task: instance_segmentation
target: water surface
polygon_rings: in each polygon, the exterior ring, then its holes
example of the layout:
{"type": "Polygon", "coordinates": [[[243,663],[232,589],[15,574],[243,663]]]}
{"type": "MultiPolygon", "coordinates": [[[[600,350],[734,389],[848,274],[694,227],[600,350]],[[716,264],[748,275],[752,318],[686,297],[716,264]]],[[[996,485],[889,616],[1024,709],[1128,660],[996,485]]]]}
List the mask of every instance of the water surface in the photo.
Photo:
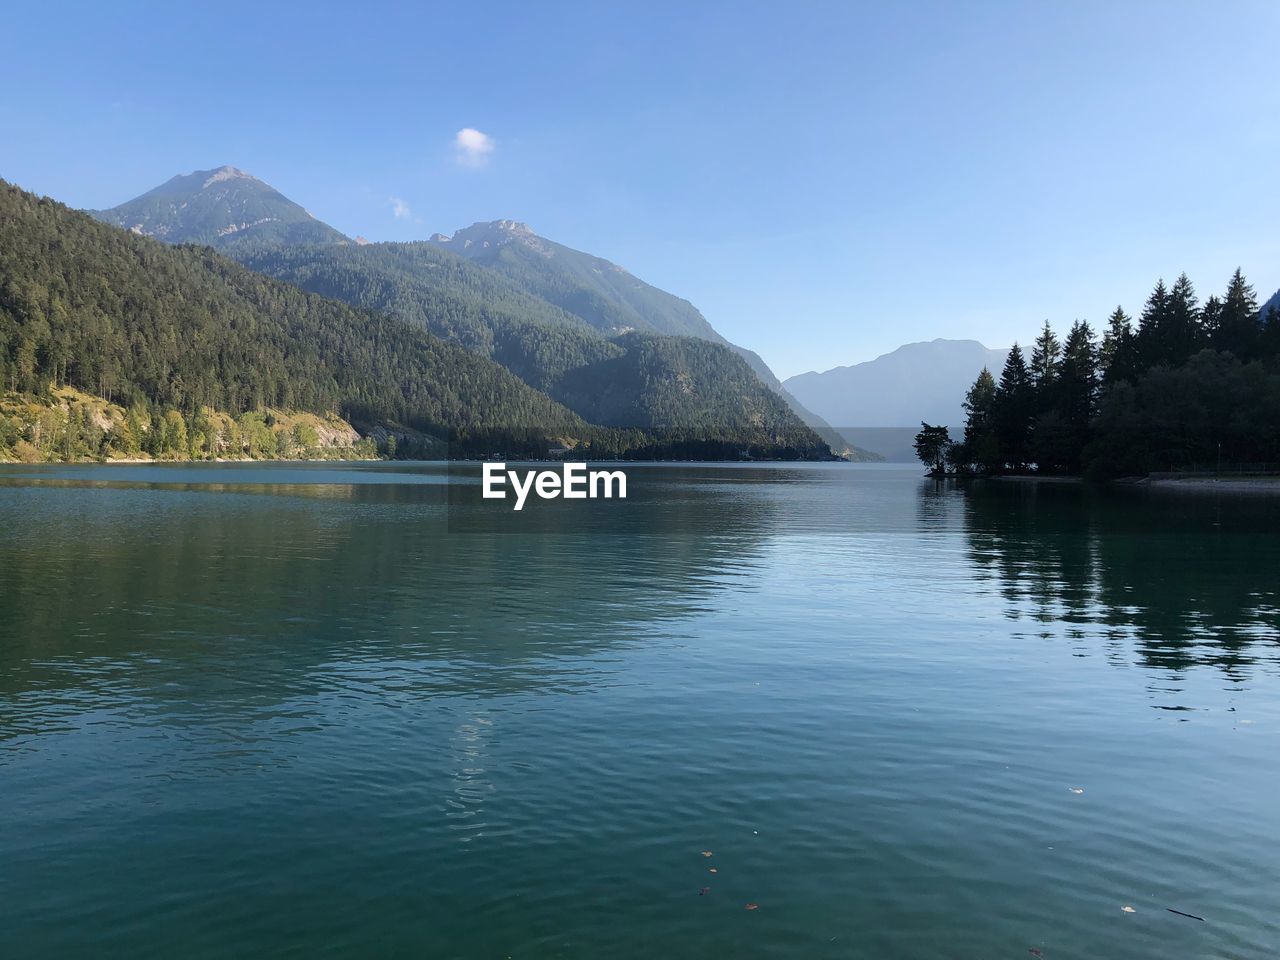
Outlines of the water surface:
{"type": "Polygon", "coordinates": [[[532,503],[520,516],[450,490],[439,464],[0,467],[0,953],[7,957],[994,957],[1265,958],[1280,952],[1280,520],[1273,500],[1096,493],[1077,488],[992,483],[963,492],[903,468],[838,465],[631,466],[628,501],[532,503]]]}

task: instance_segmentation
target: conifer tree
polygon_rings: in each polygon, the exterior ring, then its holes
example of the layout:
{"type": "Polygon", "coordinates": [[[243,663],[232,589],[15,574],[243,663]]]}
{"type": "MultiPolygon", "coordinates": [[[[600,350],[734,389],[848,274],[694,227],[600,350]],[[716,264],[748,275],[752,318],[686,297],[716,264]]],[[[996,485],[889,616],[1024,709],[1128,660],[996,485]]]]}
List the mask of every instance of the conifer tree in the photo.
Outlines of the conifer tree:
{"type": "Polygon", "coordinates": [[[1060,343],[1046,318],[1041,332],[1034,344],[1029,371],[1032,385],[1036,395],[1037,405],[1040,410],[1047,409],[1051,405],[1053,387],[1057,374],[1062,351],[1060,343]]]}
{"type": "Polygon", "coordinates": [[[1170,314],[1169,290],[1161,278],[1156,287],[1145,303],[1139,322],[1136,338],[1138,369],[1145,369],[1167,360],[1165,339],[1167,335],[1169,312],[1170,314]]]}
{"type": "Polygon", "coordinates": [[[1169,309],[1164,334],[1163,356],[1166,362],[1175,365],[1181,364],[1205,345],[1200,325],[1201,319],[1197,298],[1192,284],[1185,272],[1178,277],[1169,293],[1169,309]]]}
{"type": "Polygon", "coordinates": [[[1135,337],[1132,328],[1130,318],[1121,306],[1117,306],[1108,319],[1108,328],[1104,335],[1100,353],[1100,362],[1104,382],[1108,384],[1125,380],[1130,380],[1135,376],[1137,364],[1135,337]]]}
{"type": "Polygon", "coordinates": [[[1215,349],[1229,351],[1241,360],[1248,361],[1257,354],[1261,330],[1257,299],[1251,286],[1246,282],[1241,270],[1237,268],[1230,281],[1222,305],[1221,315],[1213,345],[1215,349]]]}
{"type": "Polygon", "coordinates": [[[1010,351],[1004,367],[997,392],[995,406],[995,423],[1002,461],[1014,469],[1022,469],[1028,464],[1030,456],[1030,431],[1035,412],[1035,396],[1029,371],[1019,345],[1015,342],[1010,351]]]}

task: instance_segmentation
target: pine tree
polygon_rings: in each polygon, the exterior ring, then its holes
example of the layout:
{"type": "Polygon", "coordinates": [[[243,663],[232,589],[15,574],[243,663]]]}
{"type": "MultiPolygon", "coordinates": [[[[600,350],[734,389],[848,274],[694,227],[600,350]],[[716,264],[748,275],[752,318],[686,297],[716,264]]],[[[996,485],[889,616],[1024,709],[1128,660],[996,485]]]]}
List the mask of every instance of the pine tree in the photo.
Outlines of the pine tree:
{"type": "Polygon", "coordinates": [[[1071,472],[1079,472],[1083,461],[1083,451],[1089,437],[1090,424],[1097,412],[1099,384],[1097,350],[1092,331],[1086,321],[1080,321],[1073,325],[1064,346],[1059,383],[1056,409],[1066,434],[1062,446],[1065,454],[1062,465],[1071,472]]]}
{"type": "Polygon", "coordinates": [[[1167,353],[1166,340],[1170,307],[1168,289],[1161,278],[1156,287],[1145,303],[1135,337],[1137,350],[1137,365],[1140,370],[1149,368],[1168,359],[1167,353]]]}
{"type": "Polygon", "coordinates": [[[1136,344],[1130,318],[1121,306],[1117,306],[1108,319],[1108,328],[1104,336],[1100,353],[1100,364],[1102,368],[1104,382],[1108,384],[1133,379],[1137,371],[1136,344]]]}
{"type": "Polygon", "coordinates": [[[1166,361],[1173,365],[1180,365],[1206,344],[1200,326],[1201,318],[1197,298],[1192,284],[1185,272],[1178,277],[1169,293],[1169,307],[1164,338],[1165,344],[1164,351],[1166,361]]]}
{"type": "Polygon", "coordinates": [[[1015,343],[1010,350],[997,390],[994,419],[1002,462],[1015,469],[1023,469],[1030,460],[1030,431],[1035,412],[1035,396],[1029,371],[1019,345],[1015,343]]]}
{"type": "Polygon", "coordinates": [[[988,471],[997,469],[1000,463],[998,439],[995,432],[995,413],[997,398],[997,385],[989,369],[984,367],[967,393],[963,405],[967,416],[962,443],[954,455],[965,464],[975,464],[988,471]]]}
{"type": "Polygon", "coordinates": [[[1213,345],[1215,349],[1229,351],[1241,360],[1248,361],[1257,354],[1261,329],[1257,300],[1253,288],[1246,282],[1241,270],[1237,268],[1230,281],[1222,305],[1221,315],[1213,345]]]}
{"type": "Polygon", "coordinates": [[[1042,331],[1035,341],[1029,370],[1032,386],[1036,395],[1037,405],[1040,410],[1047,409],[1052,401],[1053,386],[1057,375],[1062,351],[1060,343],[1053,331],[1048,320],[1045,320],[1042,331]]]}

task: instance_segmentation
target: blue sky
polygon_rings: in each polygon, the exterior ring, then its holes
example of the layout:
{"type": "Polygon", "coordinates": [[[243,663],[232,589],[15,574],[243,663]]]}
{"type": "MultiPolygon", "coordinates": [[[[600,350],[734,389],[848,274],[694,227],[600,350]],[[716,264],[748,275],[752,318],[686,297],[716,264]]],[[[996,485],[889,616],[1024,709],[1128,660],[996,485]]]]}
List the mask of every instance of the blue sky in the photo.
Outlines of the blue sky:
{"type": "Polygon", "coordinates": [[[0,80],[0,177],[79,207],[113,206],[177,174],[230,162],[260,177],[346,233],[407,240],[499,217],[519,218],[547,237],[615,260],[644,279],[688,298],[729,338],[759,351],[781,376],[864,360],[916,339],[973,337],[995,347],[1030,338],[1045,317],[1063,328],[1082,316],[1098,325],[1118,301],[1135,313],[1156,279],[1186,270],[1206,296],[1240,264],[1264,298],[1280,286],[1280,3],[724,3],[246,4],[27,3],[8,6],[0,80]]]}

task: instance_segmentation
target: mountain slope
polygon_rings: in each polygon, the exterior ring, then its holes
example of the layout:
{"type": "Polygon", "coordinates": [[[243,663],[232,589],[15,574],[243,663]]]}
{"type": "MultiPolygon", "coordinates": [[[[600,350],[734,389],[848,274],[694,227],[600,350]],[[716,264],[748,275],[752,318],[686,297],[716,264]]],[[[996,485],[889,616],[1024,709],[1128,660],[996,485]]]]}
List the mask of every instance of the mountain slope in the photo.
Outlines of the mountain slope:
{"type": "Polygon", "coordinates": [[[259,275],[202,247],[167,247],[95,221],[52,201],[0,183],[0,379],[10,389],[35,393],[53,379],[127,404],[140,403],[183,409],[205,405],[234,413],[267,406],[337,413],[358,424],[401,424],[440,435],[451,430],[553,431],[572,436],[586,431],[582,421],[496,364],[397,321],[316,296],[259,275]]]}
{"type": "Polygon", "coordinates": [[[286,243],[350,243],[342,233],[312,217],[306,210],[253,176],[229,165],[176,177],[132,200],[110,209],[87,212],[104,222],[172,243],[200,243],[226,249],[248,238],[286,243]]]}
{"type": "Polygon", "coordinates": [[[815,447],[821,443],[729,346],[697,338],[632,333],[609,339],[572,314],[568,314],[507,282],[504,277],[429,244],[380,243],[354,247],[265,247],[237,251],[248,267],[308,289],[397,317],[489,357],[592,423],[624,427],[734,434],[799,447],[815,447]]]}
{"type": "Polygon", "coordinates": [[[487,223],[477,223],[448,237],[436,233],[430,242],[500,273],[532,293],[574,315],[608,336],[636,331],[668,335],[692,336],[721,343],[726,342],[691,303],[643,282],[614,263],[540,237],[523,224],[510,220],[500,220],[487,223]]]}
{"type": "Polygon", "coordinates": [[[1007,351],[987,348],[976,340],[938,340],[908,344],[873,360],[820,373],[812,372],[790,378],[783,384],[805,405],[840,430],[847,428],[916,427],[923,421],[950,426],[954,432],[965,423],[960,403],[984,365],[998,376],[1007,351]]]}
{"type": "Polygon", "coordinates": [[[814,430],[835,450],[845,450],[852,459],[877,459],[877,455],[855,447],[789,393],[757,353],[732,343],[719,334],[692,303],[646,283],[610,261],[565,246],[535,234],[527,225],[511,220],[479,222],[450,236],[435,234],[429,242],[500,274],[516,285],[561,308],[607,336],[635,332],[694,337],[722,345],[739,354],[767,387],[778,394],[799,419],[814,430]]]}

